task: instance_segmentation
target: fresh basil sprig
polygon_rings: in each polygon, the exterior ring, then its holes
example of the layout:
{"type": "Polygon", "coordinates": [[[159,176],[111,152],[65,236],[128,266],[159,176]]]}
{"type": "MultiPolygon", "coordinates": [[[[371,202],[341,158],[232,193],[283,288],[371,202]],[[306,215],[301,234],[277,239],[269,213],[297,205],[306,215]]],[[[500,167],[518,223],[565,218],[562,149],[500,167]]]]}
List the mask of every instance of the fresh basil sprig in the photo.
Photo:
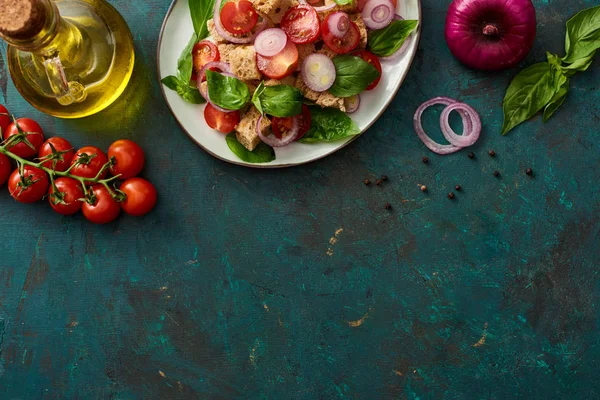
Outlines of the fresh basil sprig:
{"type": "Polygon", "coordinates": [[[183,85],[181,81],[177,77],[173,76],[168,76],[163,78],[161,82],[167,87],[172,90],[177,92],[185,101],[194,104],[201,104],[205,102],[204,98],[200,94],[198,90],[195,86],[187,85],[183,85]]]}
{"type": "Polygon", "coordinates": [[[245,106],[250,101],[250,92],[248,86],[243,82],[236,78],[223,75],[217,72],[206,70],[206,76],[208,87],[207,93],[210,98],[211,102],[222,108],[229,110],[238,110],[245,106]]]}
{"type": "Polygon", "coordinates": [[[538,63],[523,70],[512,80],[506,92],[503,103],[504,119],[502,134],[506,134],[515,127],[530,118],[543,109],[543,122],[548,121],[566,99],[569,88],[569,78],[578,72],[586,71],[590,66],[597,51],[600,47],[600,5],[580,12],[567,22],[567,31],[565,45],[566,56],[562,58],[555,54],[547,53],[547,62],[538,63]]]}
{"type": "Polygon", "coordinates": [[[277,117],[289,117],[298,115],[302,112],[303,96],[302,92],[298,89],[289,85],[281,85],[265,86],[262,81],[255,91],[252,97],[252,102],[261,114],[266,114],[277,117]]]}
{"type": "Polygon", "coordinates": [[[311,129],[298,141],[309,144],[321,142],[330,142],[342,139],[351,136],[357,135],[361,131],[352,119],[348,115],[341,111],[333,108],[322,108],[318,106],[310,106],[311,120],[311,129]]]}
{"type": "Polygon", "coordinates": [[[237,139],[235,132],[226,136],[226,142],[230,150],[243,161],[250,163],[266,163],[275,160],[275,154],[273,148],[261,142],[253,151],[249,150],[240,143],[237,139]]]}
{"type": "Polygon", "coordinates": [[[353,0],[334,0],[335,3],[340,6],[343,6],[352,4],[355,1],[353,0]]]}
{"type": "Polygon", "coordinates": [[[327,90],[333,95],[344,98],[353,96],[362,92],[374,81],[381,75],[378,70],[371,64],[358,57],[350,55],[340,55],[332,59],[336,72],[336,77],[333,86],[327,90]]]}
{"type": "Polygon", "coordinates": [[[398,50],[406,40],[418,26],[418,20],[394,20],[386,27],[382,29],[370,31],[368,35],[368,45],[371,52],[378,56],[383,57],[390,56],[398,50]]]}

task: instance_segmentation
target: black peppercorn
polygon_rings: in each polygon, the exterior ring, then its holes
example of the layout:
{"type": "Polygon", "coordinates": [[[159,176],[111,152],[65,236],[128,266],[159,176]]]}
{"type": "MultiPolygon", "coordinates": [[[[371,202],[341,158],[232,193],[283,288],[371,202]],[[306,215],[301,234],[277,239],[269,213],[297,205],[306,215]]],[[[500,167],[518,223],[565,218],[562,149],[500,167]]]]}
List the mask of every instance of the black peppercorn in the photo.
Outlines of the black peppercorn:
{"type": "Polygon", "coordinates": [[[386,203],[385,206],[384,206],[386,210],[390,210],[392,207],[390,203],[386,203]]]}
{"type": "Polygon", "coordinates": [[[494,150],[489,150],[488,153],[491,157],[494,157],[496,154],[494,150]]]}
{"type": "Polygon", "coordinates": [[[422,157],[422,162],[426,164],[426,162],[427,164],[429,160],[427,156],[423,156],[425,157],[422,157]]]}
{"type": "Polygon", "coordinates": [[[388,176],[386,175],[382,175],[381,178],[381,180],[386,181],[388,180],[388,176]]]}
{"type": "Polygon", "coordinates": [[[364,184],[368,186],[371,183],[369,179],[365,179],[363,182],[364,184]]]}
{"type": "Polygon", "coordinates": [[[533,170],[531,168],[527,168],[526,170],[526,174],[531,176],[532,174],[533,176],[533,170]]]}
{"type": "Polygon", "coordinates": [[[422,185],[421,184],[420,189],[422,192],[426,192],[427,191],[427,187],[426,185],[422,185]]]}
{"type": "Polygon", "coordinates": [[[469,158],[472,159],[476,156],[475,155],[473,152],[469,152],[468,155],[469,158]]]}
{"type": "Polygon", "coordinates": [[[493,172],[493,174],[496,178],[497,177],[500,175],[500,172],[496,170],[496,171],[493,172]]]}
{"type": "Polygon", "coordinates": [[[380,185],[381,185],[383,181],[381,179],[377,179],[379,180],[376,180],[375,184],[379,186],[380,185]]]}
{"type": "Polygon", "coordinates": [[[463,188],[459,185],[456,185],[455,188],[456,191],[459,191],[463,188]]]}
{"type": "Polygon", "coordinates": [[[455,196],[456,195],[452,192],[451,191],[448,195],[449,200],[450,199],[453,199],[455,196]]]}

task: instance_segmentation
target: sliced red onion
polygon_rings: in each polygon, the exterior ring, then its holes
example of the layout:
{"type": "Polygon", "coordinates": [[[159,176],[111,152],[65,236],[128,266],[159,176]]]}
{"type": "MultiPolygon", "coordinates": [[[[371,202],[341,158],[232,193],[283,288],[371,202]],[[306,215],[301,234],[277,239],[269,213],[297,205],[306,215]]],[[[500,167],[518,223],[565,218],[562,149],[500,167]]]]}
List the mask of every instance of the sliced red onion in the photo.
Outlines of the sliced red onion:
{"type": "MultiPolygon", "coordinates": [[[[412,35],[407,38],[399,49],[391,55],[386,57],[379,57],[380,60],[385,61],[392,61],[394,60],[404,53],[410,44],[412,40],[412,35]]],[[[393,19],[396,20],[404,20],[404,19],[401,15],[395,14],[393,19]]]]}
{"type": "MultiPolygon", "coordinates": [[[[337,6],[337,3],[333,2],[331,4],[318,7],[313,7],[317,13],[331,10],[337,6]]],[[[311,5],[306,1],[308,0],[299,0],[299,3],[302,4],[307,4],[311,5]]],[[[314,1],[313,4],[315,3],[314,1]]]]}
{"type": "Polygon", "coordinates": [[[390,24],[395,14],[395,10],[393,4],[388,0],[368,0],[363,9],[361,15],[366,26],[371,29],[381,29],[390,24]]]}
{"type": "Polygon", "coordinates": [[[322,92],[330,88],[335,83],[336,73],[335,66],[330,58],[323,54],[316,53],[308,56],[303,62],[301,72],[303,80],[307,87],[316,92],[322,92]]]}
{"type": "Polygon", "coordinates": [[[286,33],[282,29],[276,28],[271,28],[264,30],[257,35],[254,42],[254,46],[256,53],[266,57],[272,57],[278,54],[285,48],[288,39],[286,33]]]}
{"type": "Polygon", "coordinates": [[[339,11],[332,14],[327,17],[327,21],[329,30],[332,35],[338,38],[343,38],[349,30],[350,26],[350,21],[348,15],[344,12],[339,11]]]}
{"type": "Polygon", "coordinates": [[[219,34],[221,36],[228,41],[233,43],[240,44],[244,44],[252,42],[258,34],[266,28],[268,24],[267,18],[262,18],[262,21],[258,22],[254,29],[254,33],[244,36],[233,35],[224,28],[221,21],[220,16],[221,5],[224,0],[216,0],[215,3],[213,15],[213,19],[215,26],[215,28],[219,34]]]}
{"type": "Polygon", "coordinates": [[[346,113],[350,114],[356,112],[358,109],[360,105],[361,99],[359,94],[350,97],[344,98],[344,104],[346,109],[346,113]]]}
{"type": "Polygon", "coordinates": [[[263,135],[261,128],[261,124],[264,117],[265,116],[261,116],[258,121],[256,127],[257,133],[261,140],[268,145],[272,147],[282,147],[294,142],[299,133],[300,129],[299,119],[298,116],[292,118],[292,128],[285,136],[280,139],[275,136],[272,132],[268,135],[263,135]]]}
{"type": "Polygon", "coordinates": [[[211,101],[207,89],[203,91],[202,84],[205,76],[208,69],[216,69],[220,70],[223,75],[231,77],[236,77],[233,73],[229,64],[224,62],[210,62],[205,65],[197,76],[197,87],[202,97],[216,109],[222,112],[228,113],[234,110],[228,110],[218,106],[211,101]]]}
{"type": "Polygon", "coordinates": [[[464,103],[457,103],[459,102],[449,105],[443,110],[440,117],[440,121],[442,132],[450,144],[460,147],[467,147],[473,145],[478,140],[482,127],[480,118],[477,112],[470,106],[464,103]],[[456,110],[460,114],[463,121],[463,135],[456,134],[450,126],[449,121],[449,116],[451,112],[456,110]]]}

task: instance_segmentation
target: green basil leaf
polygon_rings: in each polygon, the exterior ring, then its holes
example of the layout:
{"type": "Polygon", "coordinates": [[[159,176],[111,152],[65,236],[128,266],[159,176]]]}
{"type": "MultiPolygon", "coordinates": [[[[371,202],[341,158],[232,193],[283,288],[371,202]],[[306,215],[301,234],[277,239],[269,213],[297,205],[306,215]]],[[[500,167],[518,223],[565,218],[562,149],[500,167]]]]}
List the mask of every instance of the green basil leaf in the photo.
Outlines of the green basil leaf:
{"type": "Polygon", "coordinates": [[[582,11],[577,14],[566,22],[567,31],[565,44],[566,54],[563,61],[567,63],[572,63],[582,58],[586,58],[600,48],[600,6],[596,6],[582,11]]]}
{"type": "Polygon", "coordinates": [[[569,71],[569,75],[571,76],[575,74],[575,72],[583,72],[587,70],[591,65],[596,54],[595,50],[592,54],[587,57],[579,59],[572,63],[566,66],[561,67],[564,70],[569,71]]]}
{"type": "Polygon", "coordinates": [[[504,135],[519,124],[530,118],[547,105],[553,97],[556,91],[555,82],[555,71],[549,63],[545,62],[532,65],[519,73],[512,81],[508,88],[503,102],[504,120],[502,134],[504,135]]]}
{"type": "Polygon", "coordinates": [[[195,32],[197,36],[197,40],[201,40],[207,37],[209,34],[207,27],[207,21],[213,17],[214,0],[189,0],[189,7],[195,32]]]}
{"type": "Polygon", "coordinates": [[[386,57],[391,55],[396,52],[410,35],[418,26],[418,20],[394,20],[386,27],[382,29],[370,31],[368,35],[368,46],[371,52],[381,57],[386,57]]]}
{"type": "Polygon", "coordinates": [[[545,106],[543,114],[543,122],[547,122],[561,105],[563,104],[567,96],[569,88],[569,78],[563,74],[561,70],[558,70],[554,73],[556,74],[555,79],[557,89],[554,95],[548,104],[545,106]]]}
{"type": "Polygon", "coordinates": [[[381,75],[378,70],[371,64],[358,57],[349,55],[342,55],[332,58],[336,71],[336,78],[332,87],[328,89],[329,93],[335,96],[344,98],[353,96],[362,92],[374,81],[381,75]]]}
{"type": "Polygon", "coordinates": [[[348,5],[352,4],[354,0],[334,0],[337,5],[342,6],[348,5]]]}
{"type": "Polygon", "coordinates": [[[253,151],[250,151],[243,146],[237,139],[235,132],[226,136],[226,142],[230,150],[243,161],[251,163],[266,163],[275,160],[275,154],[273,149],[264,143],[261,142],[253,151]]]}
{"type": "Polygon", "coordinates": [[[289,85],[283,85],[265,86],[262,81],[255,91],[252,97],[252,102],[261,113],[277,117],[289,117],[299,115],[302,111],[302,107],[304,96],[300,90],[289,85]]]}
{"type": "Polygon", "coordinates": [[[196,104],[201,104],[206,102],[206,101],[201,95],[196,87],[188,86],[181,92],[183,93],[180,94],[185,101],[189,103],[196,104]]]}
{"type": "Polygon", "coordinates": [[[306,144],[321,142],[329,142],[339,140],[347,137],[356,135],[360,133],[360,129],[348,115],[337,109],[331,108],[323,108],[316,106],[309,107],[311,114],[311,129],[299,141],[306,144]]]}
{"type": "Polygon", "coordinates": [[[208,95],[213,103],[222,108],[229,110],[238,110],[245,106],[250,99],[250,92],[248,86],[243,82],[236,78],[223,75],[213,71],[207,70],[206,75],[208,86],[208,95]]]}
{"type": "Polygon", "coordinates": [[[163,84],[170,89],[174,91],[177,91],[180,84],[180,82],[178,78],[174,76],[171,75],[166,77],[161,80],[162,85],[163,84]]]}
{"type": "Polygon", "coordinates": [[[188,83],[191,79],[193,67],[193,63],[192,50],[198,40],[197,36],[194,34],[190,39],[190,40],[181,54],[178,60],[177,66],[178,70],[178,76],[181,81],[188,83]]]}

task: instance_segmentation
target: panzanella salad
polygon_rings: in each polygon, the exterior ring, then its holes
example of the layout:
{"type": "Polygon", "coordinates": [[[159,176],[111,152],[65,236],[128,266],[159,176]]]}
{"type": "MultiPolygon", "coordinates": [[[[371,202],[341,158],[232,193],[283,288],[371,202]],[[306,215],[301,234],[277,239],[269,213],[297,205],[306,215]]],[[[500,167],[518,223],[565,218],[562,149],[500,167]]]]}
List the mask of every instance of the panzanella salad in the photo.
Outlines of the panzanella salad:
{"type": "Polygon", "coordinates": [[[272,147],[286,146],[294,142],[313,143],[333,141],[358,134],[360,130],[348,115],[359,108],[361,92],[376,88],[382,76],[381,61],[390,60],[402,54],[411,33],[416,29],[418,21],[404,19],[396,13],[396,0],[317,0],[217,0],[213,2],[204,0],[188,0],[195,32],[178,61],[178,75],[165,77],[162,82],[189,103],[205,103],[204,116],[209,127],[225,134],[228,147],[243,161],[254,163],[270,162],[276,158],[272,147]]]}

